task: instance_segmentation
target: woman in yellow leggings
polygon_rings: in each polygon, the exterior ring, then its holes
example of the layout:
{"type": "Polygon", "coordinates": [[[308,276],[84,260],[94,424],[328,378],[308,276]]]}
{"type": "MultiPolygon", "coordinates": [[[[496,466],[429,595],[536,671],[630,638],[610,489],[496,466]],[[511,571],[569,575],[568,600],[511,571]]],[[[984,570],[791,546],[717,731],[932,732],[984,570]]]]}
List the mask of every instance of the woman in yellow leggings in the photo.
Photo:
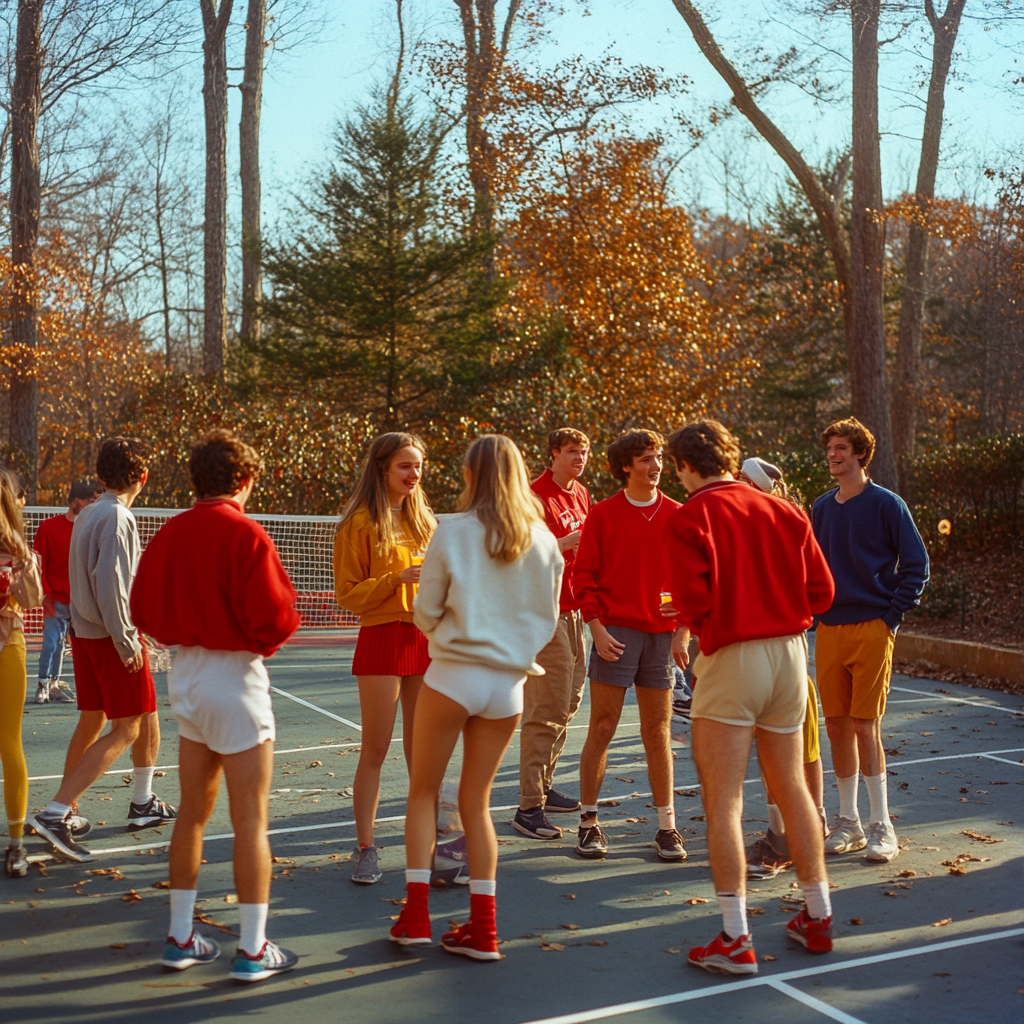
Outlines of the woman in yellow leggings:
{"type": "Polygon", "coordinates": [[[20,487],[16,477],[7,470],[0,470],[0,758],[2,762],[5,809],[8,822],[9,846],[4,860],[8,877],[26,877],[28,864],[23,845],[23,837],[28,799],[28,777],[22,742],[22,721],[26,690],[26,652],[21,609],[39,606],[42,602],[42,589],[38,565],[24,538],[24,526],[18,499],[20,487]]]}

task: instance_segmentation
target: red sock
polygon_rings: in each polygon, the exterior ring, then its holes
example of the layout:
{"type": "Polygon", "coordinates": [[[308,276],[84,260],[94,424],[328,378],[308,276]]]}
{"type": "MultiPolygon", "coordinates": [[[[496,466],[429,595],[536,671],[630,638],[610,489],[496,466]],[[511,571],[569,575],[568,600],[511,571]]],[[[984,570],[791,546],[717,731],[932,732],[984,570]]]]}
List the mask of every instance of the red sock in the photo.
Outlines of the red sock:
{"type": "Polygon", "coordinates": [[[401,912],[399,919],[391,929],[392,935],[397,936],[404,934],[410,938],[431,938],[431,924],[429,914],[429,883],[406,882],[407,901],[401,912]]]}
{"type": "Polygon", "coordinates": [[[472,894],[470,898],[471,905],[470,922],[474,945],[478,948],[487,948],[496,947],[497,940],[496,921],[496,900],[494,895],[486,895],[472,894]]]}

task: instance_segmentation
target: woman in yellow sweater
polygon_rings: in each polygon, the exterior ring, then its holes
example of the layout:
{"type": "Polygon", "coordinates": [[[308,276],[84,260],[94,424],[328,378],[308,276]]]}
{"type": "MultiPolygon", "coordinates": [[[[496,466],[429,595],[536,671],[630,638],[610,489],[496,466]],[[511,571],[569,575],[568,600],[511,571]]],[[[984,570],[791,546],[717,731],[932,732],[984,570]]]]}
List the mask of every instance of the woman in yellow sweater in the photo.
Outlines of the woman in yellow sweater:
{"type": "Polygon", "coordinates": [[[358,685],[362,727],[360,755],[354,782],[353,801],[358,843],[351,881],[370,885],[382,877],[374,840],[374,822],[379,801],[380,769],[389,751],[399,700],[402,706],[403,744],[406,763],[410,764],[413,711],[429,658],[426,639],[413,623],[412,607],[423,554],[437,524],[421,489],[425,455],[424,443],[412,434],[396,432],[378,436],[371,445],[353,497],[345,508],[334,544],[335,595],[339,606],[360,616],[361,626],[351,668],[358,685]]]}

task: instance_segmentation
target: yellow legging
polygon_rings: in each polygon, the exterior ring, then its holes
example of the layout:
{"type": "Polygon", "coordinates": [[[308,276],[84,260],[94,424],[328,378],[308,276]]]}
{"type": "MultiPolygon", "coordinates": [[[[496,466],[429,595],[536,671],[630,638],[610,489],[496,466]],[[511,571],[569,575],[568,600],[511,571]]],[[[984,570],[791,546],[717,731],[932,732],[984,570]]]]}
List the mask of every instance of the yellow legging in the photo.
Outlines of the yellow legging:
{"type": "Polygon", "coordinates": [[[26,650],[23,632],[15,629],[0,652],[0,761],[2,761],[4,798],[9,833],[12,843],[19,844],[23,834],[28,801],[28,776],[22,741],[22,723],[27,684],[26,669],[26,650]]]}

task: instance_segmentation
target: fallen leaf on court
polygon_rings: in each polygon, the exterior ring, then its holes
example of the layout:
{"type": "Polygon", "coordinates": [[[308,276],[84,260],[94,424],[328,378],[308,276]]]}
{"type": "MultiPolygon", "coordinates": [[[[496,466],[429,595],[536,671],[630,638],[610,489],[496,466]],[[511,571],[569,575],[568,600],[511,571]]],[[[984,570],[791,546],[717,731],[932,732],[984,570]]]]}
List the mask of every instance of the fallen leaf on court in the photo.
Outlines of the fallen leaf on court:
{"type": "Polygon", "coordinates": [[[109,797],[101,797],[101,800],[109,802],[112,802],[113,798],[109,797]]]}
{"type": "Polygon", "coordinates": [[[885,753],[890,756],[900,756],[901,752],[899,749],[894,747],[895,748],[885,748],[885,753]]]}
{"type": "Polygon", "coordinates": [[[930,731],[925,731],[920,733],[921,736],[932,736],[934,733],[930,731]]]}
{"type": "Polygon", "coordinates": [[[695,821],[705,821],[705,815],[697,815],[692,817],[691,815],[690,820],[695,821]]]}
{"type": "Polygon", "coordinates": [[[947,918],[933,923],[932,927],[940,927],[945,926],[952,922],[952,918],[947,918]]]}
{"type": "Polygon", "coordinates": [[[34,890],[36,891],[34,892],[41,893],[45,892],[45,889],[41,888],[38,888],[34,890]]]}
{"type": "Polygon", "coordinates": [[[917,873],[911,869],[904,869],[899,872],[899,877],[907,878],[912,877],[916,877],[917,873]]]}
{"type": "Polygon", "coordinates": [[[110,867],[112,868],[95,869],[91,869],[87,872],[92,875],[105,876],[112,876],[120,874],[120,868],[116,867],[110,867]]]}
{"type": "Polygon", "coordinates": [[[353,796],[354,790],[353,786],[347,786],[342,791],[338,791],[337,795],[345,797],[349,797],[353,796]]]}
{"type": "Polygon", "coordinates": [[[680,788],[676,788],[674,791],[676,794],[690,797],[694,797],[698,795],[696,790],[692,790],[680,788]]]}
{"type": "Polygon", "coordinates": [[[593,940],[588,943],[591,946],[606,946],[608,945],[607,941],[599,940],[593,940]]]}
{"type": "Polygon", "coordinates": [[[238,937],[239,933],[233,930],[225,924],[218,922],[203,914],[198,912],[193,915],[193,920],[216,928],[230,935],[238,937]]]}
{"type": "Polygon", "coordinates": [[[319,760],[315,760],[308,766],[311,768],[322,766],[323,762],[319,760]]]}
{"type": "Polygon", "coordinates": [[[995,838],[972,830],[961,830],[959,833],[974,840],[989,843],[997,843],[1005,841],[999,838],[995,838]]]}
{"type": "Polygon", "coordinates": [[[683,901],[684,904],[691,905],[706,904],[710,902],[710,900],[705,898],[700,898],[694,897],[683,901]]]}
{"type": "Polygon", "coordinates": [[[615,800],[609,800],[601,802],[603,806],[612,807],[619,806],[619,801],[615,800]]]}
{"type": "Polygon", "coordinates": [[[564,898],[571,899],[575,899],[577,894],[573,893],[568,893],[570,894],[562,894],[564,898]]]}
{"type": "Polygon", "coordinates": [[[324,774],[328,777],[334,778],[336,773],[330,772],[324,774]]]}
{"type": "Polygon", "coordinates": [[[884,892],[885,897],[886,896],[892,897],[896,897],[898,894],[894,891],[888,891],[884,892]]]}
{"type": "Polygon", "coordinates": [[[849,921],[850,925],[858,926],[863,925],[864,922],[858,917],[852,917],[849,921]]]}
{"type": "Polygon", "coordinates": [[[110,949],[118,950],[127,948],[127,943],[116,943],[110,945],[110,949]]]}
{"type": "Polygon", "coordinates": [[[152,887],[159,889],[169,890],[171,887],[171,883],[167,880],[155,882],[152,887]]]}
{"type": "Polygon", "coordinates": [[[921,847],[922,851],[930,851],[937,852],[941,850],[941,848],[932,846],[925,846],[921,847]]]}
{"type": "Polygon", "coordinates": [[[626,777],[616,777],[618,781],[624,782],[625,783],[632,784],[636,781],[632,778],[626,777]]]}
{"type": "Polygon", "coordinates": [[[101,826],[105,826],[106,824],[106,822],[102,820],[98,821],[97,824],[101,826]]]}
{"type": "Polygon", "coordinates": [[[291,867],[296,867],[296,861],[292,859],[283,857],[272,856],[272,863],[285,864],[289,865],[291,867]]]}
{"type": "Polygon", "coordinates": [[[776,957],[769,954],[764,954],[761,958],[763,962],[771,962],[776,961],[776,957]]]}
{"type": "Polygon", "coordinates": [[[1013,827],[1015,823],[1012,821],[1006,821],[1004,822],[997,822],[998,825],[1005,826],[1013,827]]]}
{"type": "Polygon", "coordinates": [[[967,874],[967,869],[959,865],[954,864],[949,866],[948,871],[950,874],[960,876],[967,874]]]}
{"type": "Polygon", "coordinates": [[[789,888],[792,890],[796,890],[799,888],[799,884],[796,882],[791,882],[789,888]]]}
{"type": "Polygon", "coordinates": [[[228,904],[234,904],[238,903],[238,898],[237,894],[227,894],[223,897],[223,901],[228,904]]]}
{"type": "Polygon", "coordinates": [[[407,897],[400,898],[379,898],[384,902],[388,902],[394,905],[403,905],[407,903],[407,897]]]}
{"type": "Polygon", "coordinates": [[[646,817],[630,817],[625,819],[626,823],[635,823],[648,822],[650,818],[646,817]]]}
{"type": "Polygon", "coordinates": [[[969,791],[968,787],[960,787],[959,792],[963,793],[967,793],[969,791]]]}
{"type": "Polygon", "coordinates": [[[766,913],[765,908],[755,907],[748,908],[747,913],[751,915],[762,915],[766,913]]]}
{"type": "Polygon", "coordinates": [[[154,773],[154,777],[165,777],[166,773],[167,772],[161,771],[155,771],[154,773]]]}
{"type": "Polygon", "coordinates": [[[545,942],[540,944],[540,948],[543,950],[552,951],[563,951],[567,948],[562,944],[551,942],[545,942]]]}
{"type": "Polygon", "coordinates": [[[899,888],[907,890],[911,889],[913,887],[913,883],[898,882],[896,883],[899,888]]]}
{"type": "Polygon", "coordinates": [[[950,972],[940,971],[933,974],[934,977],[950,977],[950,972]]]}
{"type": "Polygon", "coordinates": [[[563,929],[572,931],[579,930],[580,926],[578,924],[570,923],[559,925],[563,929]]]}
{"type": "Polygon", "coordinates": [[[142,900],[142,897],[138,894],[136,890],[133,889],[121,897],[122,902],[137,902],[142,900]]]}
{"type": "Polygon", "coordinates": [[[132,782],[132,775],[126,775],[122,777],[122,782],[126,785],[130,785],[132,782]]]}
{"type": "Polygon", "coordinates": [[[998,780],[994,781],[990,781],[989,785],[995,786],[998,785],[1005,785],[1009,784],[1005,781],[998,780]]]}

